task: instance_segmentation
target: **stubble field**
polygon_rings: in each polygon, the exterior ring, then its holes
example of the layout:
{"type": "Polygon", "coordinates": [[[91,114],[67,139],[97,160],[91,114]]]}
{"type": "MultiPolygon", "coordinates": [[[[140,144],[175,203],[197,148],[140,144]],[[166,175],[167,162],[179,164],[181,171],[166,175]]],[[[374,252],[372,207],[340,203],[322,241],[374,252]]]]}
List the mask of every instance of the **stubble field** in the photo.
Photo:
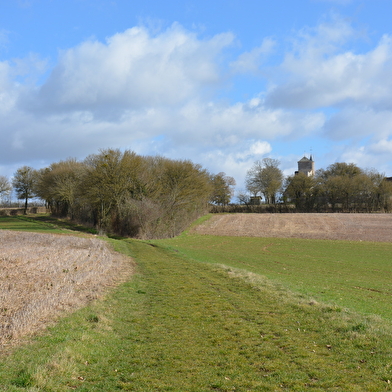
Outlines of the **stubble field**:
{"type": "Polygon", "coordinates": [[[70,310],[81,307],[91,300],[99,296],[103,289],[126,276],[129,272],[129,262],[119,254],[112,251],[107,247],[106,243],[96,238],[83,238],[71,236],[8,231],[0,231],[1,252],[0,257],[0,348],[14,343],[24,336],[29,335],[42,328],[62,314],[70,310]]]}
{"type": "Polygon", "coordinates": [[[289,238],[299,238],[318,239],[364,241],[392,242],[392,214],[351,214],[331,213],[327,214],[309,213],[277,214],[253,214],[239,213],[237,214],[216,214],[202,224],[193,228],[191,233],[224,236],[270,237],[289,238]]]}

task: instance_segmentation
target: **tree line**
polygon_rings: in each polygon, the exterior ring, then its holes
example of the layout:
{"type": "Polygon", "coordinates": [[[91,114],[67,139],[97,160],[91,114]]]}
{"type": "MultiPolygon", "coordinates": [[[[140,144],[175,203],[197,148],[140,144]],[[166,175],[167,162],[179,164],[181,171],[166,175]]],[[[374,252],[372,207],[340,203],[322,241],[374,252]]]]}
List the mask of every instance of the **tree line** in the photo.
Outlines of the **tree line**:
{"type": "Polygon", "coordinates": [[[337,162],[324,169],[317,170],[314,176],[309,176],[301,172],[285,178],[279,167],[279,160],[264,157],[262,161],[256,161],[251,169],[247,172],[246,181],[246,187],[247,193],[240,193],[238,197],[240,204],[249,205],[262,196],[266,204],[276,205],[276,203],[294,207],[295,211],[306,212],[324,212],[328,211],[359,212],[370,212],[379,211],[390,212],[392,208],[392,183],[382,174],[373,169],[362,169],[352,163],[337,162]]]}
{"type": "Polygon", "coordinates": [[[195,219],[204,214],[208,209],[209,203],[226,204],[231,200],[235,180],[224,173],[212,174],[199,165],[187,160],[173,160],[161,157],[145,157],[128,150],[123,152],[117,149],[106,149],[89,156],[82,161],[71,159],[53,163],[48,167],[38,170],[25,166],[18,169],[10,182],[5,176],[0,176],[0,196],[8,193],[13,189],[19,199],[23,200],[26,212],[29,199],[36,197],[43,199],[53,215],[67,218],[90,225],[104,232],[142,238],[158,238],[169,237],[179,234],[195,219]]]}
{"type": "Polygon", "coordinates": [[[188,160],[173,160],[162,157],[141,156],[129,150],[105,149],[80,161],[72,158],[53,163],[48,167],[38,170],[25,165],[16,171],[11,181],[4,176],[0,176],[0,199],[13,190],[18,198],[24,201],[25,213],[30,199],[36,197],[43,200],[53,215],[68,218],[91,226],[104,232],[142,238],[162,238],[176,235],[186,228],[192,221],[206,212],[212,206],[224,206],[213,211],[257,211],[254,205],[264,198],[263,210],[310,212],[366,212],[381,211],[390,212],[392,208],[392,183],[374,169],[362,169],[352,163],[335,163],[324,169],[317,170],[313,177],[300,172],[295,175],[285,177],[276,159],[268,158],[255,162],[246,175],[246,192],[240,192],[237,196],[240,205],[227,207],[232,199],[235,180],[224,173],[213,174],[188,160]]]}

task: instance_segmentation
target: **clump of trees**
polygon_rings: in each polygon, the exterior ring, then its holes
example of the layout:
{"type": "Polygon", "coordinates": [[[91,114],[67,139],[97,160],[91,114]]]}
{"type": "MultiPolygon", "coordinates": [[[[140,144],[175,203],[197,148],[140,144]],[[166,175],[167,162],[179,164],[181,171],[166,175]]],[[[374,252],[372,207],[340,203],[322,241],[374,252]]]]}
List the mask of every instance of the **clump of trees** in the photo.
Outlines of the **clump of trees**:
{"type": "MultiPolygon", "coordinates": [[[[384,176],[373,169],[369,170],[364,170],[352,163],[333,163],[325,169],[319,169],[313,177],[300,172],[295,175],[284,178],[283,174],[279,167],[279,161],[267,157],[261,161],[256,161],[252,168],[247,172],[246,183],[247,191],[254,197],[260,195],[264,196],[266,204],[275,204],[279,202],[287,205],[291,204],[295,206],[295,211],[310,212],[325,212],[329,211],[358,212],[392,211],[392,182],[388,181],[384,176]]],[[[249,202],[241,193],[241,200],[244,204],[249,202]]]]}
{"type": "Polygon", "coordinates": [[[161,157],[144,157],[128,150],[123,152],[117,149],[106,149],[89,156],[83,161],[72,159],[53,163],[47,168],[36,170],[26,166],[17,170],[12,181],[17,197],[25,201],[25,213],[29,198],[36,197],[43,199],[53,215],[69,218],[92,226],[104,232],[141,238],[157,238],[170,237],[178,234],[188,226],[192,221],[206,212],[210,203],[217,204],[226,204],[230,202],[234,180],[223,173],[212,175],[200,166],[188,160],[173,160],[161,157]]]}
{"type": "Polygon", "coordinates": [[[305,211],[323,211],[327,210],[336,211],[354,212],[391,211],[392,207],[392,183],[386,179],[384,175],[379,173],[373,169],[364,170],[352,163],[334,163],[326,168],[316,171],[315,177],[303,178],[307,176],[300,174],[286,179],[286,186],[284,192],[284,196],[293,202],[298,210],[305,211]]]}

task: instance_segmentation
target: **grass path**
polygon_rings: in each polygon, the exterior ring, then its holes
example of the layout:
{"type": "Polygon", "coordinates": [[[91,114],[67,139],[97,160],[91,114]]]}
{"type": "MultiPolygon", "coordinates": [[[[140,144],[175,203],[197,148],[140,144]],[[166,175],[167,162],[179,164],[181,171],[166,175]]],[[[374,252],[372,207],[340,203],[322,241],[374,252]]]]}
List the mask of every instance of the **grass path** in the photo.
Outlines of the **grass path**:
{"type": "Polygon", "coordinates": [[[0,363],[0,390],[7,391],[146,391],[292,391],[377,391],[391,390],[391,336],[388,325],[356,315],[350,315],[332,307],[312,304],[256,275],[186,259],[176,252],[159,246],[138,241],[112,241],[118,249],[133,256],[138,263],[139,273],[129,282],[119,287],[102,300],[64,319],[47,334],[38,338],[33,344],[24,346],[0,363]]]}

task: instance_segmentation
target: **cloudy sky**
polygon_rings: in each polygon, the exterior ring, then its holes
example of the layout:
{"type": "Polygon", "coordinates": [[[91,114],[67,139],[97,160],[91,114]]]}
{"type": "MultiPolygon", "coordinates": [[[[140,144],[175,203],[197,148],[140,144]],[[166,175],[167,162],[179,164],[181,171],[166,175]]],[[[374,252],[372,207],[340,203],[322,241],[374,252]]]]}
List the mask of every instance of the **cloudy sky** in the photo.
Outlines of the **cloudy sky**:
{"type": "Polygon", "coordinates": [[[333,162],[352,162],[363,168],[374,168],[392,177],[392,8],[391,0],[164,0],[0,0],[0,175],[12,176],[16,169],[24,165],[40,168],[69,157],[81,159],[104,148],[129,149],[143,155],[160,155],[176,159],[190,159],[214,173],[223,171],[237,180],[237,189],[242,189],[246,172],[256,160],[268,157],[278,159],[285,174],[293,174],[302,155],[313,154],[317,168],[325,168],[333,162]]]}

